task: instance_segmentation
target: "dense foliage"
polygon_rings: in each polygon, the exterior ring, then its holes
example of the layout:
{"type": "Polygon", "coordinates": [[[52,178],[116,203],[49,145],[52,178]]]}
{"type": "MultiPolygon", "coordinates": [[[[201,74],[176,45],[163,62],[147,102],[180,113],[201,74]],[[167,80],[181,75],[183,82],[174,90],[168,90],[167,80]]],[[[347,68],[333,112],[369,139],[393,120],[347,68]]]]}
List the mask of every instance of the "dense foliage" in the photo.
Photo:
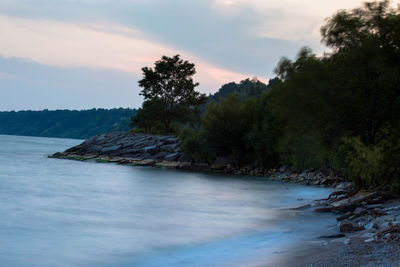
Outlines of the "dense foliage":
{"type": "Polygon", "coordinates": [[[21,135],[48,137],[57,137],[83,139],[99,134],[108,132],[129,131],[129,123],[130,117],[136,113],[136,109],[126,109],[120,108],[118,109],[99,109],[83,110],[79,111],[75,110],[59,110],[51,111],[47,110],[37,111],[0,112],[0,134],[21,135]]]}
{"type": "Polygon", "coordinates": [[[219,98],[224,98],[230,94],[234,93],[238,93],[241,98],[244,99],[249,97],[256,96],[260,97],[263,93],[270,89],[279,82],[279,78],[270,79],[268,85],[260,81],[256,77],[251,79],[247,79],[243,80],[239,83],[232,82],[225,84],[215,93],[208,96],[208,102],[214,101],[219,102],[219,98]]]}
{"type": "Polygon", "coordinates": [[[140,94],[144,96],[144,101],[136,116],[132,117],[131,126],[136,127],[136,131],[152,133],[172,134],[176,132],[176,123],[184,123],[193,120],[200,114],[199,106],[206,101],[206,96],[195,91],[195,87],[199,85],[193,81],[193,76],[196,72],[194,64],[181,60],[178,54],[172,57],[163,56],[160,60],[155,62],[154,69],[147,67],[142,68],[143,74],[143,79],[139,81],[139,86],[143,88],[140,94]]]}
{"type": "Polygon", "coordinates": [[[319,58],[306,48],[301,49],[296,59],[282,58],[275,70],[278,76],[271,90],[265,90],[260,98],[257,94],[244,97],[238,93],[226,96],[223,92],[235,91],[235,84],[227,84],[221,92],[225,98],[210,103],[198,130],[186,130],[182,136],[182,149],[189,155],[196,151],[196,156],[213,161],[221,156],[231,158],[234,163],[256,162],[267,167],[283,164],[298,170],[311,169],[331,169],[342,175],[353,179],[357,187],[391,185],[393,189],[400,188],[400,169],[398,165],[400,157],[400,8],[391,8],[388,1],[366,3],[360,8],[348,11],[342,10],[332,16],[321,29],[322,40],[332,51],[319,58]],[[186,146],[188,140],[197,140],[204,149],[198,150],[194,145],[186,146]]]}

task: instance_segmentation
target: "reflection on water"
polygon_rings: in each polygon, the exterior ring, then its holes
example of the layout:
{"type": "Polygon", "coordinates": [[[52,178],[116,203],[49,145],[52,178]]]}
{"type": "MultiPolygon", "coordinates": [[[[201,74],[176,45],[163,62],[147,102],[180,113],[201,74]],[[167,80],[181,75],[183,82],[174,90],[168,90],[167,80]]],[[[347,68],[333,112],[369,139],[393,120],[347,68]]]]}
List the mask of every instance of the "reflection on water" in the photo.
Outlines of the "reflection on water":
{"type": "Polygon", "coordinates": [[[299,205],[313,199],[325,197],[329,190],[267,181],[260,178],[238,177],[150,168],[52,159],[47,158],[48,154],[63,150],[81,142],[77,140],[8,136],[0,136],[0,258],[1,266],[70,266],[74,265],[95,266],[214,266],[252,265],[271,263],[277,258],[285,256],[292,246],[303,240],[315,238],[333,221],[329,215],[314,214],[309,211],[288,210],[287,207],[299,205]]]}

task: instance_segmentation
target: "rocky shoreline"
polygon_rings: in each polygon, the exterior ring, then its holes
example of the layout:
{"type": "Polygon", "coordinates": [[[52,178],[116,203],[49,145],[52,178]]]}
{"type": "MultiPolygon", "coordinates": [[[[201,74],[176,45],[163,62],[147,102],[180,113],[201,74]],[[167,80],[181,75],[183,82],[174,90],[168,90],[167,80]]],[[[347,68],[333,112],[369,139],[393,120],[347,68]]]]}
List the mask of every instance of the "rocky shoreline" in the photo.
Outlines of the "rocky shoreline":
{"type": "MultiPolygon", "coordinates": [[[[340,242],[349,247],[360,246],[367,243],[373,247],[392,246],[400,243],[400,197],[390,192],[366,191],[355,192],[349,182],[331,172],[327,173],[320,171],[305,171],[301,173],[292,172],[284,167],[277,169],[266,169],[253,165],[249,165],[238,167],[224,158],[218,158],[214,164],[197,163],[179,151],[179,141],[178,137],[125,133],[110,133],[92,137],[81,144],[62,152],[58,152],[48,157],[88,161],[107,162],[140,166],[149,166],[191,170],[198,171],[208,171],[228,173],[240,175],[263,176],[271,180],[298,183],[306,185],[325,186],[337,189],[325,199],[315,201],[307,205],[293,208],[294,209],[312,208],[316,212],[330,212],[337,215],[337,233],[319,237],[328,242],[336,243],[340,242]]],[[[394,257],[400,265],[400,251],[394,257]]],[[[371,260],[377,260],[378,255],[371,256],[371,260]]]]}
{"type": "Polygon", "coordinates": [[[210,171],[237,175],[264,176],[268,177],[272,180],[300,183],[306,185],[315,185],[328,186],[340,189],[350,188],[351,184],[347,182],[342,178],[337,176],[332,173],[324,173],[320,171],[315,171],[307,170],[300,173],[293,172],[284,166],[278,169],[268,169],[260,167],[254,164],[249,164],[241,166],[237,166],[231,162],[229,158],[218,157],[213,164],[202,163],[196,162],[179,151],[180,140],[177,137],[169,136],[142,134],[137,134],[122,132],[116,133],[109,133],[95,136],[74,147],[70,148],[63,152],[58,152],[48,157],[87,161],[106,162],[139,166],[150,166],[180,169],[210,171]]]}

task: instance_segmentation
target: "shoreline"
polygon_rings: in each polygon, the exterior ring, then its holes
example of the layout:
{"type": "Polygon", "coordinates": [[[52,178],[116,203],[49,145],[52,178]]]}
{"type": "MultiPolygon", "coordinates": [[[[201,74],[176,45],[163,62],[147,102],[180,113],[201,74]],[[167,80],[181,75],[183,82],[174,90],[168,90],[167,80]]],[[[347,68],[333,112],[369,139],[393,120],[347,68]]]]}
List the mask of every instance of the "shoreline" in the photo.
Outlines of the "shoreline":
{"type": "Polygon", "coordinates": [[[112,133],[93,137],[80,144],[63,152],[58,152],[48,157],[74,160],[89,161],[137,166],[149,166],[153,167],[179,169],[191,171],[203,171],[244,176],[256,176],[263,177],[269,180],[308,185],[329,187],[337,190],[325,199],[315,200],[308,204],[292,209],[314,209],[310,212],[328,212],[337,215],[337,233],[325,236],[320,236],[321,242],[309,247],[313,249],[300,250],[289,257],[289,263],[282,263],[283,266],[342,266],[346,265],[387,266],[395,266],[400,264],[400,197],[387,192],[369,191],[352,192],[352,185],[343,178],[331,174],[325,174],[320,171],[305,171],[301,173],[292,172],[285,168],[267,170],[253,165],[235,167],[229,163],[210,164],[196,163],[178,151],[179,141],[176,137],[155,136],[125,133],[112,133]],[[385,258],[389,252],[392,258],[385,258]],[[87,153],[94,150],[96,153],[87,153]],[[137,154],[128,154],[134,152],[137,154]]]}

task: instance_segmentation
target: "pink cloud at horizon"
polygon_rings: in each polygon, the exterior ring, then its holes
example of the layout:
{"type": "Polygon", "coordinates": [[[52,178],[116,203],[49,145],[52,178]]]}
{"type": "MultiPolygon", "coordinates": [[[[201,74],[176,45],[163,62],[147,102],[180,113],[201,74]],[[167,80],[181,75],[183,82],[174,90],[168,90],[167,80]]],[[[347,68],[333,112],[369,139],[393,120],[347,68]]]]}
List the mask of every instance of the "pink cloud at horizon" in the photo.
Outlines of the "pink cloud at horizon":
{"type": "Polygon", "coordinates": [[[200,90],[206,93],[211,93],[217,90],[222,84],[233,81],[238,82],[246,78],[250,78],[255,75],[243,74],[217,67],[189,53],[153,41],[140,31],[114,24],[77,24],[40,19],[19,18],[0,15],[0,38],[4,41],[0,42],[0,55],[27,58],[40,63],[71,68],[78,67],[103,68],[114,69],[141,76],[141,67],[150,66],[163,55],[171,56],[175,54],[181,54],[182,58],[196,64],[197,74],[194,79],[201,83],[200,90]]]}

